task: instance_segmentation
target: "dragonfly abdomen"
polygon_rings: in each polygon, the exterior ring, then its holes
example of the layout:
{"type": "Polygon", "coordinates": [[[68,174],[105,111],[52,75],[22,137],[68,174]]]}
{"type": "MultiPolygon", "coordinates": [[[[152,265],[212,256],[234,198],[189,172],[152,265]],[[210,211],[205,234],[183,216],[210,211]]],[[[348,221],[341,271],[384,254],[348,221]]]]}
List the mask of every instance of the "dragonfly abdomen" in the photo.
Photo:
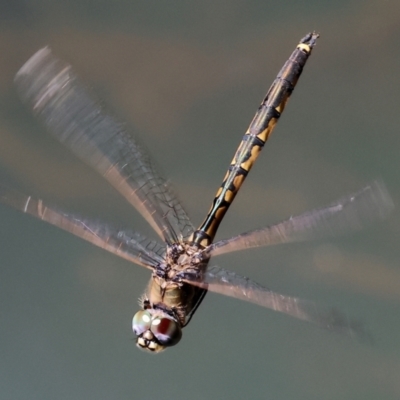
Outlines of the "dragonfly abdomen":
{"type": "Polygon", "coordinates": [[[281,69],[260,106],[238,148],[221,185],[214,199],[210,209],[203,223],[193,234],[190,240],[193,244],[206,247],[213,241],[219,225],[263,147],[273,130],[302,72],[304,66],[319,35],[313,32],[304,37],[281,69]]]}

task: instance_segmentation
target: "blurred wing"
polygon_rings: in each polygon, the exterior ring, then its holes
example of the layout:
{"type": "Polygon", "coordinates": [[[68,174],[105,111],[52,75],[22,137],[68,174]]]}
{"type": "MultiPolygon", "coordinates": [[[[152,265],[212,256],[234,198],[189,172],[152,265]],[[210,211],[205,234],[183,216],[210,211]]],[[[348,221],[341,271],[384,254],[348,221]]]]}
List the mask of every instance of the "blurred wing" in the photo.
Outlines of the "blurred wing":
{"type": "Polygon", "coordinates": [[[165,250],[163,246],[136,233],[132,233],[125,231],[114,229],[102,223],[88,220],[56,210],[45,205],[42,200],[36,199],[0,186],[0,202],[28,214],[47,222],[73,234],[95,245],[134,263],[151,269],[156,267],[164,260],[161,256],[165,250]]]}
{"type": "Polygon", "coordinates": [[[200,280],[198,277],[191,279],[190,275],[186,274],[184,281],[192,285],[200,287],[207,290],[253,303],[263,307],[287,314],[293,317],[303,320],[311,322],[325,329],[344,334],[362,340],[370,340],[368,333],[364,331],[362,324],[358,321],[350,320],[343,314],[334,309],[328,310],[323,309],[312,302],[293,297],[282,295],[274,292],[254,282],[231,271],[225,270],[216,266],[208,268],[200,280]]]}
{"type": "Polygon", "coordinates": [[[139,211],[161,238],[168,243],[175,242],[181,237],[186,238],[192,233],[193,227],[188,217],[168,184],[157,172],[148,154],[135,138],[128,134],[124,126],[105,112],[99,104],[79,81],[69,65],[54,57],[49,48],[43,48],[33,55],[18,72],[14,79],[21,97],[32,109],[53,135],[76,155],[102,175],[112,185],[139,211]]]}
{"type": "Polygon", "coordinates": [[[386,218],[394,207],[392,200],[383,183],[375,181],[356,193],[345,197],[325,208],[310,211],[275,225],[247,232],[229,239],[219,241],[206,248],[203,252],[208,257],[249,248],[318,239],[340,235],[351,230],[359,230],[372,223],[386,218]]]}

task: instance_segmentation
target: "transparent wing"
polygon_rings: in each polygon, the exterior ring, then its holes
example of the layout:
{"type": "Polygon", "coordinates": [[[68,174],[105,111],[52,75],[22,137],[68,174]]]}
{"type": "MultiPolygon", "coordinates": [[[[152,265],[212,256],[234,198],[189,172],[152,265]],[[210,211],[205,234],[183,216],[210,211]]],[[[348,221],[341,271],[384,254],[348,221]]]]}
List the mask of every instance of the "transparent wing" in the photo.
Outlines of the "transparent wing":
{"type": "Polygon", "coordinates": [[[312,302],[293,297],[282,295],[274,292],[252,281],[248,278],[239,275],[231,271],[226,270],[216,266],[206,268],[208,269],[201,278],[186,274],[183,280],[188,283],[214,292],[256,304],[260,306],[284,313],[296,318],[314,323],[322,328],[340,333],[362,340],[371,340],[369,334],[365,331],[363,326],[359,321],[351,320],[345,315],[334,309],[329,310],[325,310],[312,302]]]}
{"type": "Polygon", "coordinates": [[[383,183],[379,181],[375,181],[356,193],[345,197],[327,207],[310,211],[275,225],[247,232],[229,239],[219,241],[212,244],[204,250],[204,254],[208,257],[250,248],[285,243],[319,239],[339,235],[352,230],[359,230],[371,223],[381,220],[387,217],[394,207],[392,200],[383,183]]]}
{"type": "Polygon", "coordinates": [[[44,204],[42,200],[33,198],[12,190],[0,186],[0,202],[28,214],[47,222],[73,234],[95,245],[134,263],[151,269],[157,267],[163,260],[161,255],[165,252],[165,247],[136,233],[115,229],[105,224],[76,216],[59,211],[44,204]]]}
{"type": "Polygon", "coordinates": [[[194,231],[187,215],[168,184],[156,171],[148,154],[135,138],[128,134],[124,126],[104,111],[100,105],[79,81],[69,65],[54,57],[48,47],[36,52],[17,73],[15,80],[20,95],[53,135],[76,155],[106,178],[144,217],[162,239],[168,243],[174,242],[181,237],[186,238],[194,231]]]}

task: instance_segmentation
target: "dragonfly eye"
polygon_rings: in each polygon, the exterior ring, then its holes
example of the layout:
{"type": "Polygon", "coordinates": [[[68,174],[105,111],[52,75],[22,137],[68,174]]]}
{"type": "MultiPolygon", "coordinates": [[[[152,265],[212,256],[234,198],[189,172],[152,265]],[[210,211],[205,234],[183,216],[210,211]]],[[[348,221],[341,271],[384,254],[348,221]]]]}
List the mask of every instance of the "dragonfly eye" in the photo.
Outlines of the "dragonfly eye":
{"type": "Polygon", "coordinates": [[[163,350],[167,347],[172,346],[178,343],[182,336],[181,326],[174,320],[170,318],[151,315],[153,314],[146,310],[139,310],[133,318],[132,325],[133,331],[137,337],[137,344],[140,348],[154,352],[159,352],[163,350]]]}
{"type": "Polygon", "coordinates": [[[138,336],[142,334],[144,332],[150,329],[152,321],[152,317],[150,313],[149,312],[144,310],[139,310],[134,316],[132,322],[132,328],[134,333],[138,336]]]}
{"type": "Polygon", "coordinates": [[[178,323],[172,319],[166,318],[162,318],[156,317],[152,322],[151,327],[151,331],[154,335],[160,344],[164,346],[172,346],[178,343],[182,336],[182,332],[180,327],[178,323]]]}

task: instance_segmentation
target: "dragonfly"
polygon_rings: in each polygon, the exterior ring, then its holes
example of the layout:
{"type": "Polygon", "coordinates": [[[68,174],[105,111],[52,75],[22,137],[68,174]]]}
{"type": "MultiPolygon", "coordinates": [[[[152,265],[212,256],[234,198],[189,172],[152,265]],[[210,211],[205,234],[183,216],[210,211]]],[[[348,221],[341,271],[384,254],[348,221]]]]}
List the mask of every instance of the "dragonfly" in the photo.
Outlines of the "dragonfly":
{"type": "Polygon", "coordinates": [[[158,173],[148,152],[121,122],[107,112],[90,90],[81,82],[69,64],[57,58],[48,47],[41,49],[30,58],[16,74],[15,81],[20,97],[55,138],[79,158],[103,176],[147,221],[162,241],[151,239],[129,229],[116,228],[106,223],[70,213],[48,204],[41,199],[0,186],[0,202],[71,233],[113,254],[151,271],[151,279],[140,301],[140,309],[133,317],[132,328],[139,348],[156,353],[175,345],[181,340],[183,327],[187,326],[208,291],[214,292],[250,302],[315,324],[323,328],[355,336],[362,334],[359,325],[339,312],[325,309],[312,302],[274,292],[243,276],[209,263],[212,258],[223,254],[255,247],[326,238],[362,228],[387,216],[394,206],[383,182],[375,181],[357,192],[342,198],[326,207],[307,212],[273,225],[254,230],[226,239],[214,242],[214,237],[223,218],[280,117],[319,36],[315,31],[302,38],[280,71],[258,109],[236,152],[208,213],[200,226],[195,228],[167,180],[158,173]]]}

